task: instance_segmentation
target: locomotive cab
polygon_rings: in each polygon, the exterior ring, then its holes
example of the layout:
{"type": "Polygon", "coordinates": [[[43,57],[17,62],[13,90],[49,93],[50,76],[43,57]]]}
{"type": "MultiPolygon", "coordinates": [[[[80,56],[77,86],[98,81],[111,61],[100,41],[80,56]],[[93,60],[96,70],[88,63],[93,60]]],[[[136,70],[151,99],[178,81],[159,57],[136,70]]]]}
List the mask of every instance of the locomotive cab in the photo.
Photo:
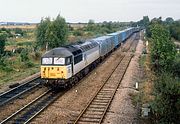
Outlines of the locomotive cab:
{"type": "Polygon", "coordinates": [[[59,57],[49,58],[42,58],[41,74],[41,78],[56,79],[67,79],[71,77],[72,75],[72,56],[64,58],[59,57]],[[49,65],[48,66],[48,62],[49,62],[51,61],[54,63],[49,65]]]}
{"type": "Polygon", "coordinates": [[[41,61],[41,77],[42,79],[55,80],[66,80],[72,76],[72,65],[73,67],[72,60],[72,54],[67,49],[63,48],[57,48],[50,51],[49,51],[42,56],[41,61]]]}

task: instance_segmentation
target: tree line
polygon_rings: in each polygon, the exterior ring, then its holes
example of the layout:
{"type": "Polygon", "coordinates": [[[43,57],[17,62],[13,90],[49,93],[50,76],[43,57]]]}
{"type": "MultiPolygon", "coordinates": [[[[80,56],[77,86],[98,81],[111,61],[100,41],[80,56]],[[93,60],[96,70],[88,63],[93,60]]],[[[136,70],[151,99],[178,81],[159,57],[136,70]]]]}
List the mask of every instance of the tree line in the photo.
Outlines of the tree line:
{"type": "Polygon", "coordinates": [[[171,37],[173,37],[172,33],[172,29],[170,28],[175,22],[171,18],[167,18],[166,21],[162,21],[160,16],[160,18],[155,18],[150,21],[146,28],[146,33],[148,38],[150,42],[150,51],[152,68],[156,74],[156,78],[154,82],[154,89],[153,91],[154,99],[151,103],[151,105],[155,121],[154,123],[155,123],[170,124],[168,123],[177,124],[180,120],[180,94],[180,84],[180,55],[177,53],[175,45],[171,39],[171,37]]]}

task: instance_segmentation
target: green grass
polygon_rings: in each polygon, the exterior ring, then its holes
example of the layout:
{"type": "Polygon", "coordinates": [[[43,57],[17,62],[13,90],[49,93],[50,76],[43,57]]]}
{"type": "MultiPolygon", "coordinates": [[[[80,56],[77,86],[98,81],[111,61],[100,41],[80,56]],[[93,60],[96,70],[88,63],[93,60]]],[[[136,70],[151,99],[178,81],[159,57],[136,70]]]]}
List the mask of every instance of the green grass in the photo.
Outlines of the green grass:
{"type": "Polygon", "coordinates": [[[145,66],[146,56],[147,55],[141,55],[140,59],[139,60],[139,65],[140,67],[144,67],[145,66]]]}
{"type": "Polygon", "coordinates": [[[36,73],[39,72],[39,65],[36,66],[32,68],[30,68],[23,70],[18,71],[4,72],[2,73],[1,71],[0,78],[0,84],[2,84],[16,81],[24,79],[27,77],[36,73]]]}

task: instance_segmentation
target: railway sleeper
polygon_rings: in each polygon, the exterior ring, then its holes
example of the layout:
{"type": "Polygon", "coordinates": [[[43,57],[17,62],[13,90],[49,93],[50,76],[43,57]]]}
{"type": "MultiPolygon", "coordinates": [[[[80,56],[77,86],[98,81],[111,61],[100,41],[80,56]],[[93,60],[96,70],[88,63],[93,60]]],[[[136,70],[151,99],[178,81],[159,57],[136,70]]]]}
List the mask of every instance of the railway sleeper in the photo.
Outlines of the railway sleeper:
{"type": "Polygon", "coordinates": [[[102,109],[102,110],[106,108],[106,106],[90,106],[89,109],[102,109]]]}
{"type": "Polygon", "coordinates": [[[90,111],[95,112],[93,111],[98,112],[96,111],[100,112],[104,112],[104,107],[103,109],[101,108],[88,108],[87,112],[88,111],[90,111]]]}
{"type": "Polygon", "coordinates": [[[97,95],[98,96],[107,96],[107,97],[113,93],[114,92],[102,93],[99,92],[97,95]]]}
{"type": "Polygon", "coordinates": [[[97,98],[96,96],[95,100],[105,100],[109,101],[111,99],[109,98],[97,98]]]}
{"type": "Polygon", "coordinates": [[[102,115],[104,111],[103,112],[95,111],[87,111],[83,114],[94,115],[102,115]]]}
{"type": "Polygon", "coordinates": [[[109,96],[105,95],[104,95],[97,95],[96,98],[111,98],[110,94],[109,96]]]}
{"type": "Polygon", "coordinates": [[[92,119],[84,118],[80,118],[78,123],[81,122],[88,122],[95,123],[99,123],[99,119],[94,119],[90,118],[92,119]]]}
{"type": "Polygon", "coordinates": [[[107,105],[108,103],[95,102],[94,102],[90,105],[107,105]]]}
{"type": "Polygon", "coordinates": [[[99,116],[95,115],[91,116],[93,115],[86,115],[88,114],[84,115],[83,114],[82,118],[95,119],[101,119],[101,116],[103,115],[99,116]]]}
{"type": "Polygon", "coordinates": [[[110,101],[108,100],[100,100],[97,99],[93,100],[93,102],[102,103],[108,103],[110,101]]]}

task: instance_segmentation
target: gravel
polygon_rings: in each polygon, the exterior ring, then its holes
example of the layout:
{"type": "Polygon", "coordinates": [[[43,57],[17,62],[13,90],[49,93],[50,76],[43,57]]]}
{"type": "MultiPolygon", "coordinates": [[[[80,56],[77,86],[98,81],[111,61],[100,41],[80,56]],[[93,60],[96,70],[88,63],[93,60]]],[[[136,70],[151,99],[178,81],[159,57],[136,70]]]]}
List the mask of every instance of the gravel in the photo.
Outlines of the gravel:
{"type": "Polygon", "coordinates": [[[132,59],[121,83],[121,84],[118,89],[115,96],[107,113],[106,114],[106,115],[103,122],[105,124],[109,123],[114,124],[134,124],[138,122],[137,117],[138,115],[136,107],[132,104],[132,102],[130,94],[136,94],[138,91],[135,90],[135,84],[137,80],[139,67],[138,61],[142,51],[143,47],[143,42],[140,40],[137,46],[135,53],[135,55],[132,59]]]}
{"type": "Polygon", "coordinates": [[[43,88],[38,88],[32,89],[34,90],[30,92],[26,94],[25,94],[17,99],[7,104],[1,108],[0,109],[1,114],[0,115],[0,121],[4,120],[6,118],[11,115],[11,114],[15,112],[30,102],[37,97],[44,93],[47,89],[46,87],[41,87],[43,88]]]}

